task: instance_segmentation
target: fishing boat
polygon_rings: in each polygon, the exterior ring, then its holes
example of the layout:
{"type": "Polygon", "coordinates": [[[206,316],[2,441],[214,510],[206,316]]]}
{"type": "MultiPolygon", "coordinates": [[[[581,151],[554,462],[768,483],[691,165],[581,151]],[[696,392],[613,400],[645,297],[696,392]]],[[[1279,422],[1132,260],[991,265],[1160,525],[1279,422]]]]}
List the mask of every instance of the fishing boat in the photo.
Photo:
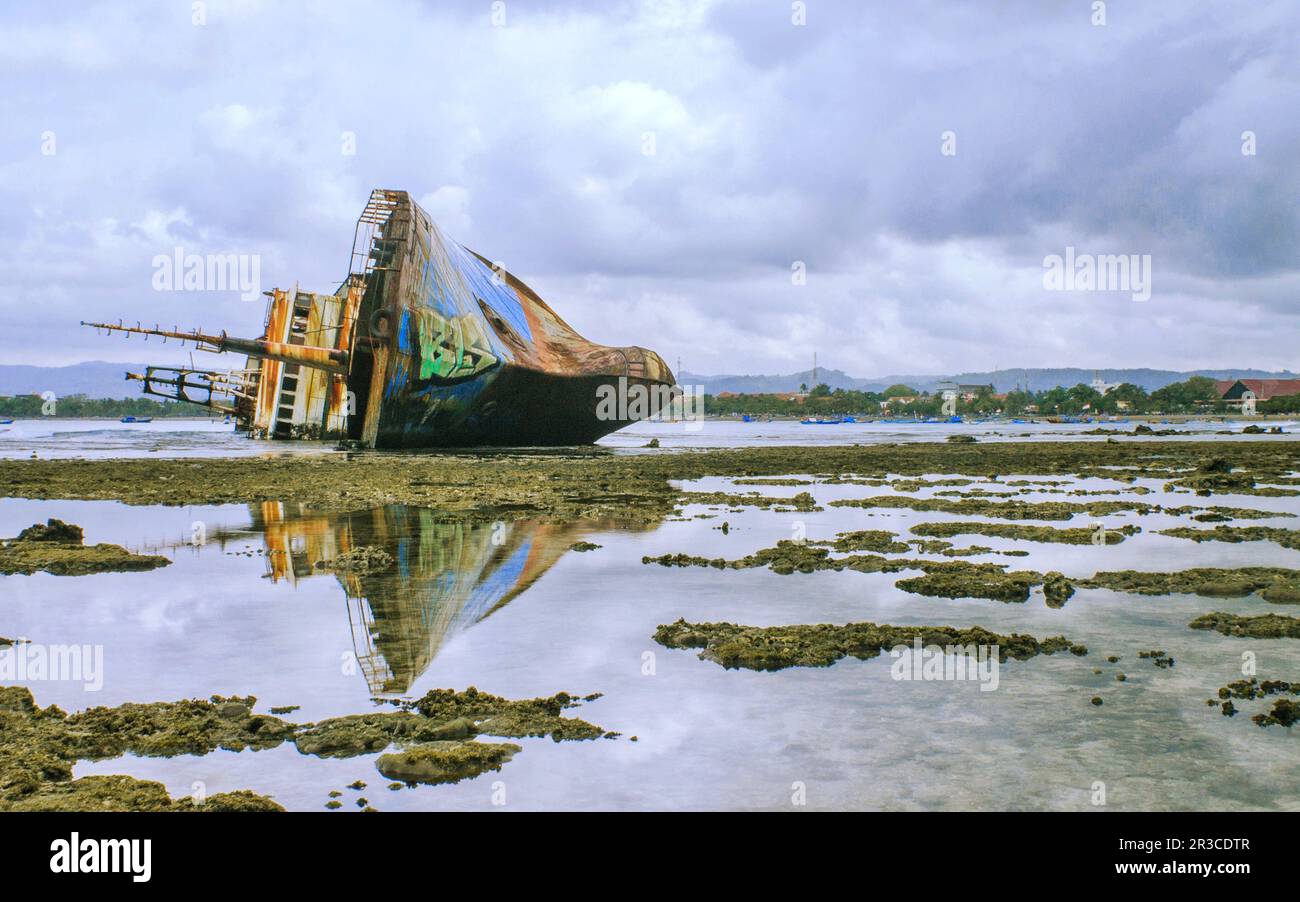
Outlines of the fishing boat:
{"type": "Polygon", "coordinates": [[[120,422],[124,424],[145,424],[153,422],[153,417],[146,416],[140,417],[127,415],[121,418],[120,422]]]}
{"type": "Polygon", "coordinates": [[[12,425],[14,422],[14,420],[10,418],[2,418],[0,421],[0,425],[12,425]]]}
{"type": "Polygon", "coordinates": [[[582,337],[528,286],[500,265],[448,238],[406,191],[374,190],[357,223],[348,275],[332,294],[276,289],[270,292],[261,338],[105,323],[82,323],[102,330],[189,341],[201,350],[245,355],[245,367],[231,370],[152,366],[126,378],[142,382],[145,394],[203,405],[234,417],[236,430],[261,439],[341,439],[365,448],[586,445],[630,423],[668,412],[682,393],[663,358],[645,348],[601,346],[582,337]]]}

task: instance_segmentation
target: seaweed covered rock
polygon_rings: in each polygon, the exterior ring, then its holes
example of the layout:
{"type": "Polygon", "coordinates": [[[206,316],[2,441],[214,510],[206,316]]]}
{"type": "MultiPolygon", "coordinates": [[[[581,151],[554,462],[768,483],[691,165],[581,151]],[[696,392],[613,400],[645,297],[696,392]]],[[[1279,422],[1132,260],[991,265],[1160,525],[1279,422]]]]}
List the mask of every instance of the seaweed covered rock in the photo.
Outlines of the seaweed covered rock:
{"type": "MultiPolygon", "coordinates": [[[[128,752],[145,755],[202,754],[217,747],[240,748],[279,744],[289,725],[279,728],[252,719],[260,716],[223,717],[216,711],[227,699],[91,709],[71,717],[56,706],[38,707],[26,687],[0,687],[0,810],[131,811],[177,811],[193,807],[192,799],[171,799],[162,784],[121,775],[95,775],[72,780],[72,764],[78,759],[115,757],[128,752]]],[[[250,792],[216,794],[207,800],[208,810],[280,810],[278,804],[250,792]]],[[[252,699],[236,700],[241,708],[252,699]]]]}
{"type": "Polygon", "coordinates": [[[394,702],[398,710],[333,718],[302,726],[254,712],[255,697],[213,696],[209,699],[92,708],[70,715],[55,706],[39,708],[26,687],[0,687],[0,810],[47,810],[244,811],[281,810],[277,802],[247,791],[219,793],[200,800],[170,798],[161,784],[118,775],[72,779],[72,764],[78,760],[112,758],[128,753],[147,756],[201,755],[218,750],[268,749],[292,740],[303,754],[338,758],[374,754],[394,745],[402,748],[391,769],[395,779],[436,782],[463,778],[483,769],[498,769],[519,747],[475,742],[478,733],[508,736],[549,736],[556,741],[617,736],[583,720],[562,716],[565,710],[600,697],[596,692],[581,699],[565,694],[515,701],[477,691],[433,690],[416,702],[394,702]]]}
{"type": "Polygon", "coordinates": [[[1258,638],[1300,638],[1300,618],[1274,614],[1251,616],[1240,616],[1222,612],[1212,612],[1197,617],[1188,624],[1192,629],[1216,631],[1228,636],[1258,638]]]}
{"type": "MultiPolygon", "coordinates": [[[[1025,541],[1085,545],[1097,543],[1097,532],[1091,528],[1065,528],[1015,523],[998,523],[967,521],[924,522],[914,525],[910,531],[917,535],[940,537],[973,534],[1025,541]]],[[[1104,534],[1105,544],[1110,545],[1122,543],[1125,537],[1141,531],[1137,526],[1127,525],[1122,527],[1105,530],[1104,534]]]]}
{"type": "Polygon", "coordinates": [[[834,540],[829,543],[821,542],[812,544],[829,545],[832,550],[843,553],[856,552],[893,553],[909,551],[910,546],[898,541],[896,534],[886,530],[862,530],[838,534],[834,540]]]}
{"type": "Polygon", "coordinates": [[[1287,548],[1300,550],[1300,530],[1295,530],[1270,527],[1242,527],[1221,525],[1210,529],[1199,529],[1187,527],[1179,527],[1159,531],[1159,534],[1182,538],[1197,542],[1213,541],[1231,543],[1262,541],[1271,541],[1287,548]]]}
{"type": "MultiPolygon", "coordinates": [[[[1187,475],[1189,463],[1225,454],[1222,441],[1150,441],[1115,444],[1065,440],[1048,442],[981,442],[980,447],[932,442],[813,447],[776,446],[665,455],[617,455],[579,449],[562,454],[512,458],[508,468],[491,456],[432,454],[415,457],[396,455],[210,459],[197,468],[191,460],[125,459],[87,461],[47,460],[0,460],[0,495],[41,499],[125,500],[135,504],[222,504],[269,498],[338,510],[361,510],[391,503],[412,504],[482,521],[544,517],[558,521],[611,516],[651,523],[669,514],[684,496],[679,483],[708,476],[756,478],[828,473],[827,482],[862,483],[862,477],[918,477],[938,473],[985,478],[988,474],[1173,479],[1187,475]]],[[[1242,442],[1231,446],[1233,462],[1260,480],[1274,481],[1295,471],[1294,449],[1289,442],[1242,442]]]]}
{"type": "Polygon", "coordinates": [[[0,542],[0,574],[30,574],[44,572],[59,576],[77,576],[109,572],[145,571],[168,565],[172,562],[166,557],[154,555],[137,555],[120,546],[111,544],[83,545],[83,528],[52,518],[44,524],[35,524],[21,531],[15,539],[0,542]]]}
{"type": "Polygon", "coordinates": [[[941,626],[893,626],[862,622],[839,626],[827,624],[757,627],[725,623],[692,624],[680,619],[674,623],[659,626],[654,636],[656,642],[670,648],[701,649],[699,657],[729,669],[776,670],[794,666],[817,667],[828,666],[848,656],[867,660],[899,645],[911,645],[918,637],[923,645],[952,646],[997,646],[1000,660],[1023,660],[1037,655],[1068,651],[1077,655],[1086,655],[1087,649],[1060,636],[1040,640],[1024,634],[1000,635],[977,626],[965,629],[941,626]]]}
{"type": "Polygon", "coordinates": [[[1075,588],[1067,578],[1059,572],[1053,571],[1043,575],[1043,587],[1045,599],[1047,606],[1058,609],[1062,607],[1075,592],[1075,588]]]}
{"type": "Polygon", "coordinates": [[[472,724],[478,733],[513,738],[548,736],[556,741],[595,739],[606,734],[602,728],[579,719],[560,716],[564,710],[579,706],[581,702],[563,691],[553,696],[522,700],[512,700],[482,692],[471,686],[462,692],[446,689],[434,689],[410,705],[426,718],[442,723],[464,719],[472,724]]]}
{"type": "Polygon", "coordinates": [[[283,806],[268,797],[244,790],[215,794],[198,803],[191,797],[171,798],[162,783],[121,775],[92,775],[67,782],[42,786],[39,790],[4,806],[4,810],[19,811],[106,812],[284,812],[283,806]]]}
{"type": "Polygon", "coordinates": [[[144,704],[128,703],[112,708],[93,707],[65,718],[67,749],[78,757],[93,759],[115,757],[128,752],[144,756],[202,755],[220,748],[232,751],[273,748],[293,736],[295,725],[272,716],[252,713],[255,697],[229,697],[213,696],[208,700],[187,700],[144,704]]]}
{"type": "Polygon", "coordinates": [[[383,750],[393,743],[423,742],[467,739],[479,732],[470,720],[460,717],[449,721],[437,721],[408,711],[395,711],[343,716],[308,725],[293,738],[300,753],[322,757],[351,757],[383,750]]]}
{"type": "Polygon", "coordinates": [[[1201,461],[1194,473],[1171,481],[1166,486],[1167,491],[1181,488],[1193,491],[1199,495],[1206,496],[1216,493],[1251,493],[1255,488],[1255,478],[1248,473],[1235,471],[1233,465],[1224,457],[1213,457],[1201,461]]]}
{"type": "Polygon", "coordinates": [[[1031,571],[999,572],[980,571],[973,568],[967,570],[934,572],[919,576],[898,580],[895,584],[899,589],[921,595],[954,598],[985,598],[1004,602],[1021,603],[1027,601],[1032,587],[1043,580],[1042,574],[1031,571]]]}
{"type": "Polygon", "coordinates": [[[809,492],[805,491],[790,497],[764,496],[757,492],[741,493],[715,492],[684,492],[681,497],[682,503],[737,508],[749,506],[784,512],[814,512],[822,510],[809,492]]]}
{"type": "Polygon", "coordinates": [[[411,747],[399,752],[380,756],[375,767],[388,779],[408,783],[452,783],[477,776],[485,771],[497,771],[516,754],[522,750],[520,746],[510,743],[436,742],[411,747]]]}
{"type": "MultiPolygon", "coordinates": [[[[1300,681],[1270,680],[1259,681],[1256,677],[1236,681],[1220,688],[1218,692],[1218,699],[1207,699],[1207,705],[1220,705],[1223,715],[1231,717],[1237,712],[1233,699],[1249,701],[1277,695],[1300,696],[1300,681]]],[[[1284,697],[1276,700],[1271,711],[1256,714],[1250,719],[1259,726],[1279,725],[1290,728],[1300,717],[1300,704],[1284,697]]]]}
{"type": "MultiPolygon", "coordinates": [[[[1242,469],[1235,468],[1226,457],[1215,456],[1201,461],[1194,472],[1165,484],[1165,491],[1184,489],[1194,491],[1198,495],[1212,495],[1217,493],[1278,496],[1300,494],[1293,489],[1279,489],[1273,486],[1258,486],[1254,475],[1242,469]]],[[[1262,473],[1267,478],[1269,473],[1262,473]]]]}
{"type": "Polygon", "coordinates": [[[832,507],[897,508],[975,516],[984,516],[1010,520],[1069,520],[1078,513],[1096,517],[1126,512],[1145,514],[1160,512],[1160,506],[1138,501],[1044,502],[1032,502],[1020,500],[996,501],[973,497],[951,500],[937,497],[917,498],[893,495],[880,495],[854,499],[842,499],[830,502],[832,507]]]}
{"type": "MultiPolygon", "coordinates": [[[[824,570],[839,571],[849,570],[864,573],[897,572],[907,570],[920,570],[927,573],[949,572],[999,574],[1005,571],[1005,565],[992,563],[975,564],[962,561],[940,561],[906,558],[891,558],[878,554],[851,554],[831,558],[830,551],[839,542],[844,548],[872,544],[878,547],[892,547],[892,534],[880,530],[842,534],[831,542],[780,540],[775,546],[764,548],[742,558],[731,560],[720,558],[711,559],[681,553],[642,558],[642,563],[666,566],[705,566],[721,569],[745,569],[767,566],[772,572],[784,575],[795,573],[810,573],[824,570]]],[[[993,549],[969,549],[953,550],[946,541],[941,547],[925,545],[924,552],[946,554],[985,553],[993,549]]],[[[898,543],[904,551],[907,546],[898,543]]]]}
{"type": "Polygon", "coordinates": [[[1280,584],[1284,588],[1279,588],[1270,600],[1285,596],[1285,587],[1300,585],[1300,570],[1272,567],[1244,567],[1240,568],[1193,568],[1175,572],[1123,571],[1108,571],[1098,572],[1088,579],[1076,580],[1076,584],[1088,588],[1099,588],[1141,595],[1194,594],[1206,597],[1229,598],[1243,597],[1280,584]]]}
{"type": "Polygon", "coordinates": [[[1300,719],[1300,705],[1288,699],[1279,699],[1274,702],[1272,710],[1267,713],[1256,714],[1251,721],[1262,727],[1276,724],[1289,728],[1300,719]]]}
{"type": "Polygon", "coordinates": [[[80,545],[84,539],[84,531],[80,526],[69,524],[54,518],[49,518],[45,524],[35,524],[22,530],[16,538],[17,542],[47,542],[68,543],[80,545]]]}

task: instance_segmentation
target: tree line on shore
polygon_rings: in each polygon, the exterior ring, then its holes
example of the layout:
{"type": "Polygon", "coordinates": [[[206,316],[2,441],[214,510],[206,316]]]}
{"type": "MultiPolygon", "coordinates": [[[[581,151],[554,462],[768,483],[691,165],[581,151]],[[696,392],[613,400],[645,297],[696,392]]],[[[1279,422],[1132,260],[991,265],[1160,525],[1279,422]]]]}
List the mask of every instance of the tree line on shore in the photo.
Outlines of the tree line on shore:
{"type": "MultiPolygon", "coordinates": [[[[1189,414],[1194,413],[1230,414],[1240,410],[1219,399],[1210,378],[1195,376],[1148,393],[1140,387],[1126,382],[1104,394],[1085,384],[1036,392],[1012,391],[999,398],[990,387],[984,387],[968,400],[958,397],[955,412],[962,415],[1044,416],[1189,414]]],[[[902,417],[941,417],[944,397],[899,384],[880,392],[834,389],[823,383],[811,388],[803,398],[769,394],[705,395],[705,412],[714,415],[806,416],[883,415],[902,417]]],[[[0,396],[0,417],[22,419],[50,416],[65,418],[99,418],[131,416],[176,417],[206,417],[221,416],[200,405],[143,398],[95,399],[79,394],[49,400],[41,395],[0,396]]],[[[1300,413],[1300,393],[1259,402],[1256,409],[1262,414],[1300,413]]]]}
{"type": "MultiPolygon", "coordinates": [[[[990,386],[983,387],[968,398],[958,396],[955,411],[961,415],[1045,416],[1190,414],[1195,413],[1228,414],[1240,411],[1219,398],[1213,380],[1200,375],[1148,392],[1138,386],[1126,382],[1104,393],[1083,382],[1071,388],[1060,386],[1045,391],[1013,391],[997,397],[990,386]]],[[[811,388],[803,398],[769,394],[740,394],[723,397],[705,395],[705,412],[718,415],[737,414],[784,416],[871,415],[887,414],[892,417],[941,417],[944,401],[942,393],[921,392],[900,383],[879,392],[833,389],[824,383],[811,388]]],[[[1256,407],[1261,414],[1300,412],[1300,394],[1260,402],[1256,407]]]]}
{"type": "Polygon", "coordinates": [[[0,417],[18,419],[34,419],[42,417],[73,418],[99,418],[133,416],[150,416],[159,418],[220,416],[202,406],[181,402],[159,401],[143,397],[123,399],[92,399],[81,393],[64,397],[56,397],[37,395],[22,395],[0,398],[0,417]]]}

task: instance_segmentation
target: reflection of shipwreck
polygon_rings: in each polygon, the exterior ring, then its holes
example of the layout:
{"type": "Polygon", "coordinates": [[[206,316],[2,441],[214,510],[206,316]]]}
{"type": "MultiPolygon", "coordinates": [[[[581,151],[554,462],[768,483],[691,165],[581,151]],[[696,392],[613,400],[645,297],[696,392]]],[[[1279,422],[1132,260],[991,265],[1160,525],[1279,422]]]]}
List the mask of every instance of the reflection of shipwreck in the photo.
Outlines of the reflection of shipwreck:
{"type": "Polygon", "coordinates": [[[615,348],[594,344],[576,333],[531,288],[482,257],[447,238],[405,191],[375,190],[357,224],[349,276],[334,294],[272,290],[262,338],[243,339],[217,334],[86,322],[97,328],[193,341],[199,349],[247,355],[245,368],[229,371],[154,366],[127,378],[142,381],[145,394],[200,404],[234,417],[237,427],[259,438],[348,438],[370,448],[587,444],[633,421],[666,411],[676,395],[672,373],[657,353],[637,347],[615,348]],[[632,403],[607,404],[612,392],[632,403]]]}
{"type": "Polygon", "coordinates": [[[393,566],[377,573],[336,573],[346,593],[355,653],[371,692],[378,694],[403,694],[432,661],[447,639],[496,612],[528,588],[563,555],[578,537],[601,524],[557,525],[529,521],[482,523],[438,521],[433,510],[397,505],[345,514],[311,513],[290,505],[270,502],[251,506],[253,531],[264,533],[271,578],[293,580],[326,573],[339,555],[368,545],[383,548],[395,558],[393,566]]]}

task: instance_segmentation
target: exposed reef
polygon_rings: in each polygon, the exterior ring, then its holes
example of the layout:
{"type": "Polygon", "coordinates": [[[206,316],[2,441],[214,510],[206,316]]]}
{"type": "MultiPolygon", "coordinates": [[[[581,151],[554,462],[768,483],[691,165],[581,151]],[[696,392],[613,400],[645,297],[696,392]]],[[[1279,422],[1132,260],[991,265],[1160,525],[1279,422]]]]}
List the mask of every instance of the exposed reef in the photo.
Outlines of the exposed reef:
{"type": "Polygon", "coordinates": [[[281,810],[273,800],[248,792],[214,794],[198,804],[191,798],[172,799],[159,783],[119,775],[72,778],[73,762],[116,757],[128,752],[149,756],[206,753],[217,749],[271,748],[292,733],[292,726],[270,716],[250,714],[252,699],[223,697],[153,705],[127,704],[114,708],[93,708],[70,716],[56,706],[37,707],[27,687],[0,687],[0,810],[172,811],[189,810],[281,810]]]}
{"type": "Polygon", "coordinates": [[[1247,527],[1219,525],[1211,529],[1201,529],[1186,527],[1177,527],[1159,531],[1159,534],[1201,542],[1209,541],[1231,543],[1266,541],[1274,542],[1286,548],[1300,550],[1300,530],[1255,526],[1247,527]]]}
{"type": "MultiPolygon", "coordinates": [[[[1231,717],[1239,712],[1232,700],[1254,700],[1276,695],[1287,695],[1300,696],[1300,682],[1273,680],[1258,681],[1255,677],[1236,681],[1220,688],[1217,693],[1218,697],[1206,700],[1209,706],[1219,706],[1223,715],[1231,717]]],[[[1278,725],[1289,728],[1300,719],[1300,704],[1284,697],[1275,700],[1271,711],[1256,714],[1250,719],[1260,727],[1278,725]]]]}
{"type": "Polygon", "coordinates": [[[1158,512],[1162,509],[1157,505],[1136,501],[1052,502],[994,501],[968,497],[958,500],[939,498],[914,498],[891,495],[881,495],[855,499],[843,499],[831,502],[831,506],[867,508],[898,508],[963,515],[984,516],[1010,520],[1068,520],[1080,513],[1095,517],[1127,512],[1142,514],[1158,512]]]}
{"type": "Polygon", "coordinates": [[[1251,616],[1241,616],[1223,612],[1212,612],[1197,617],[1188,624],[1192,629],[1216,631],[1228,636],[1258,638],[1300,638],[1300,618],[1274,614],[1251,616]]]}
{"type": "Polygon", "coordinates": [[[952,646],[997,646],[1000,661],[1028,659],[1037,655],[1068,651],[1076,655],[1087,655],[1087,649],[1061,636],[1040,640],[1024,634],[1000,635],[978,626],[962,629],[944,626],[893,626],[862,622],[838,626],[827,624],[760,627],[724,623],[691,623],[679,618],[675,623],[659,626],[654,636],[655,641],[669,648],[700,649],[699,657],[730,669],[740,668],[767,671],[795,667],[826,667],[848,656],[867,660],[900,645],[911,645],[918,636],[923,645],[952,646]]]}
{"type": "Polygon", "coordinates": [[[83,545],[83,528],[52,518],[45,524],[36,524],[21,531],[16,538],[0,541],[0,574],[8,575],[44,572],[59,576],[78,576],[110,572],[146,571],[169,565],[171,561],[167,557],[135,554],[120,546],[111,544],[83,545]]]}
{"type": "Polygon", "coordinates": [[[55,706],[39,708],[25,687],[0,687],[0,810],[282,810],[273,800],[245,791],[213,795],[202,800],[170,798],[161,784],[120,775],[72,778],[72,764],[79,760],[100,760],[130,754],[153,757],[207,754],[215,750],[264,750],[292,741],[301,754],[342,759],[399,748],[382,758],[381,774],[408,782],[449,782],[501,767],[520,746],[475,742],[477,734],[511,737],[548,736],[557,742],[616,736],[586,721],[560,715],[582,701],[566,694],[513,701],[469,688],[462,692],[439,688],[412,702],[397,703],[397,710],[340,717],[299,725],[253,711],[254,697],[229,697],[92,708],[70,715],[55,706]]]}
{"type": "Polygon", "coordinates": [[[523,750],[520,746],[509,743],[453,742],[435,742],[394,753],[381,755],[377,762],[377,770],[388,779],[409,783],[453,783],[490,771],[497,771],[517,753],[523,750]]]}
{"type": "Polygon", "coordinates": [[[1097,537],[1104,534],[1104,544],[1120,544],[1126,537],[1140,532],[1140,528],[1132,525],[1106,529],[1101,532],[1088,528],[1061,528],[1011,523],[994,523],[962,521],[920,523],[911,527],[911,532],[917,535],[943,537],[972,534],[1037,542],[1075,544],[1103,544],[1096,541],[1097,537]]]}
{"type": "Polygon", "coordinates": [[[1244,567],[1240,568],[1193,568],[1174,572],[1122,571],[1101,571],[1089,578],[1074,581],[1080,587],[1099,588],[1140,595],[1193,594],[1207,597],[1226,598],[1244,597],[1260,591],[1265,599],[1277,603],[1290,603],[1300,589],[1300,570],[1270,567],[1244,567]]]}
{"type": "MultiPolygon", "coordinates": [[[[613,454],[601,449],[575,449],[545,454],[510,452],[479,455],[434,454],[407,456],[347,452],[287,458],[60,460],[0,460],[0,497],[121,500],[131,504],[209,504],[281,501],[340,511],[370,508],[390,503],[414,504],[483,520],[535,518],[566,520],[612,516],[653,520],[669,514],[683,493],[671,483],[715,476],[754,479],[802,473],[840,483],[882,478],[886,474],[918,478],[937,473],[986,479],[993,474],[1078,475],[1130,482],[1140,477],[1179,480],[1206,458],[1230,456],[1233,473],[1246,473],[1259,484],[1289,478],[1300,466],[1300,444],[1244,439],[1225,442],[982,442],[977,445],[952,445],[940,442],[853,446],[751,448],[655,454],[613,454]]],[[[998,519],[1021,519],[1036,511],[1007,509],[998,519]]]]}

